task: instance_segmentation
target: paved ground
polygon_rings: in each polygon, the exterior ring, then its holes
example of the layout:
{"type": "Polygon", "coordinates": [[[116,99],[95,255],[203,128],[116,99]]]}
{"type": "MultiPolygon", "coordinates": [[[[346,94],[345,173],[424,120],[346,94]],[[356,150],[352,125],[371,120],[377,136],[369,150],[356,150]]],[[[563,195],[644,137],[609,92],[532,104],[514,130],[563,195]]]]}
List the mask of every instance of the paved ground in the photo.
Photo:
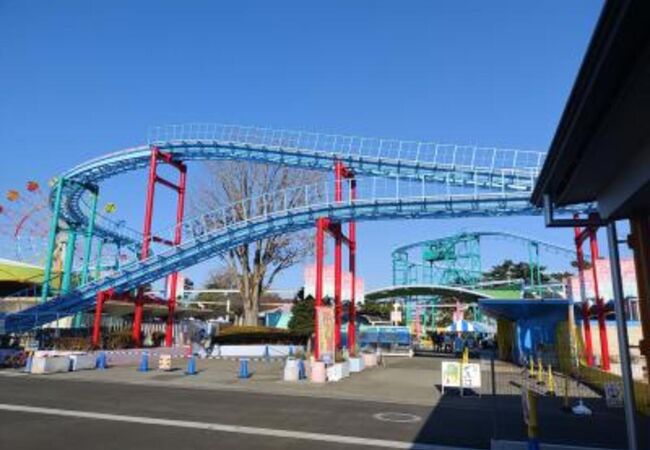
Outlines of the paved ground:
{"type": "MultiPolygon", "coordinates": [[[[188,378],[182,371],[138,373],[133,367],[44,376],[25,375],[5,370],[0,377],[0,448],[62,448],[88,446],[95,448],[256,448],[302,448],[307,441],[314,448],[348,448],[352,446],[414,448],[411,444],[488,448],[491,437],[520,440],[525,438],[518,390],[507,377],[514,377],[512,367],[497,367],[498,394],[461,398],[454,394],[441,396],[438,389],[440,360],[433,358],[389,360],[387,367],[369,370],[338,383],[318,386],[305,383],[293,384],[280,381],[281,364],[256,363],[251,380],[237,380],[237,363],[224,361],[200,361],[200,375],[188,378]],[[413,415],[412,422],[383,422],[375,416],[387,412],[413,415]],[[46,409],[31,410],[22,406],[46,409]]],[[[593,396],[586,401],[595,410],[591,418],[580,418],[559,413],[560,399],[544,399],[541,404],[542,441],[588,445],[598,447],[625,448],[623,410],[608,410],[593,396]]],[[[400,416],[396,419],[407,419],[411,416],[400,416]]]]}

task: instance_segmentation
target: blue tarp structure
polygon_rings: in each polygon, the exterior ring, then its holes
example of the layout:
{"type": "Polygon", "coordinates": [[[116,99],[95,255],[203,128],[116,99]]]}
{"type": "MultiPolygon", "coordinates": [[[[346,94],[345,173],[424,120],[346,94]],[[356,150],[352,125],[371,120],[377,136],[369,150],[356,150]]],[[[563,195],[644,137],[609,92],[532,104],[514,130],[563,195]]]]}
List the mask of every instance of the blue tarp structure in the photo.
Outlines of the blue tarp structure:
{"type": "Polygon", "coordinates": [[[359,337],[358,341],[361,346],[371,345],[388,346],[411,346],[411,337],[409,328],[402,326],[361,326],[359,330],[359,337]]]}
{"type": "Polygon", "coordinates": [[[501,318],[515,322],[515,332],[513,346],[513,360],[518,362],[531,355],[535,355],[540,344],[547,348],[555,344],[556,328],[558,323],[567,320],[568,314],[569,300],[559,299],[547,299],[543,300],[527,299],[487,299],[479,301],[479,306],[484,313],[494,318],[501,318]]]}

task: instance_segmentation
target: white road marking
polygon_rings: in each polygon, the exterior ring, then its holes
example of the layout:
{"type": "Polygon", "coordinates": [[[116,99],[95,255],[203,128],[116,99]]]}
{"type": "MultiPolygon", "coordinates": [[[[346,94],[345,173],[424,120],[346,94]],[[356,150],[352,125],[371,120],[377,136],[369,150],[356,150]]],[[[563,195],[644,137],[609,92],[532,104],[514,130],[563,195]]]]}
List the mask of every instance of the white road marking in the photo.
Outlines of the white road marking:
{"type": "Polygon", "coordinates": [[[307,440],[352,445],[418,450],[470,450],[452,447],[401,441],[376,439],[350,436],[307,432],[244,426],[181,420],[113,414],[84,411],[0,403],[0,411],[7,411],[49,415],[63,417],[68,417],[128,423],[174,427],[254,435],[307,440]]]}
{"type": "Polygon", "coordinates": [[[383,412],[372,415],[377,420],[386,422],[405,423],[412,423],[421,421],[421,417],[416,415],[407,413],[389,412],[383,412]]]}

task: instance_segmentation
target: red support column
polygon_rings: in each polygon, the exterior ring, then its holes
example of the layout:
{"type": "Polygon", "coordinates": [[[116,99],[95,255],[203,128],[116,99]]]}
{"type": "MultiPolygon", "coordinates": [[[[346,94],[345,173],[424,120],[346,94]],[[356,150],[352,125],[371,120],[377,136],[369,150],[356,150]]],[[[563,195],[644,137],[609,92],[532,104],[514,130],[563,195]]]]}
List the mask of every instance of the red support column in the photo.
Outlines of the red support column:
{"type": "MultiPolygon", "coordinates": [[[[184,209],[186,188],[186,175],[187,171],[185,166],[180,166],[180,176],[178,188],[176,222],[176,226],[174,236],[174,245],[180,245],[182,238],[182,225],[184,213],[184,209]]],[[[174,317],[176,302],[176,298],[178,278],[178,272],[173,272],[167,281],[171,283],[170,291],[170,296],[168,300],[168,315],[166,324],[165,343],[166,347],[171,347],[173,343],[174,317]]]]}
{"type": "Polygon", "coordinates": [[[605,371],[610,371],[610,363],[608,339],[605,320],[604,302],[600,295],[599,290],[597,270],[597,262],[599,255],[596,233],[595,229],[589,229],[590,250],[591,252],[594,294],[596,301],[597,314],[601,351],[601,368],[605,371]]]}
{"type": "Polygon", "coordinates": [[[584,256],[582,248],[581,231],[579,227],[574,228],[579,281],[582,300],[582,315],[584,332],[585,348],[585,357],[587,366],[593,366],[593,354],[591,332],[589,316],[589,308],[584,287],[584,256]]]}
{"type": "Polygon", "coordinates": [[[335,238],[334,285],[335,324],[334,336],[335,338],[335,348],[340,350],[342,342],[341,338],[342,316],[342,294],[341,290],[342,286],[342,246],[341,225],[337,223],[335,238]]]}
{"type": "MultiPolygon", "coordinates": [[[[322,306],[323,284],[324,247],[324,235],[326,231],[335,238],[334,268],[334,309],[335,325],[334,336],[336,349],[341,349],[342,315],[343,310],[342,303],[342,245],[347,245],[349,249],[349,261],[351,276],[351,296],[349,308],[348,337],[348,348],[351,354],[354,352],[356,327],[355,322],[356,311],[355,306],[355,284],[356,228],[352,221],[349,226],[349,236],[343,235],[343,226],[339,223],[331,223],[327,217],[316,220],[317,231],[316,238],[316,307],[322,306]]],[[[343,178],[350,179],[350,199],[356,199],[356,183],[353,172],[347,169],[341,161],[336,161],[334,166],[335,176],[335,193],[334,202],[343,202],[343,178]]],[[[320,358],[318,347],[318,320],[315,316],[315,347],[314,354],[316,359],[320,358]]]]}
{"type": "MultiPolygon", "coordinates": [[[[342,297],[341,293],[342,281],[342,230],[340,222],[335,228],[334,281],[335,326],[335,349],[341,349],[342,304],[342,297]]],[[[335,164],[335,201],[338,203],[342,202],[342,189],[343,165],[339,160],[335,164]]]]}
{"type": "MultiPolygon", "coordinates": [[[[147,259],[149,255],[154,201],[155,187],[158,158],[158,149],[154,146],[151,150],[149,173],[147,187],[147,191],[143,229],[143,240],[141,252],[141,260],[147,259]]],[[[141,347],[141,325],[143,313],[143,289],[139,289],[136,300],[135,305],[134,317],[132,334],[134,342],[137,347],[141,347]]]]}
{"type": "Polygon", "coordinates": [[[323,290],[323,277],[324,243],[324,237],[325,219],[319,218],[316,222],[316,263],[315,286],[315,296],[314,333],[314,354],[315,360],[320,360],[319,343],[318,308],[322,306],[323,290]]]}
{"type": "Polygon", "coordinates": [[[101,320],[103,305],[105,299],[106,293],[105,291],[99,291],[97,294],[93,327],[92,342],[92,346],[97,349],[99,346],[101,327],[101,320]]]}
{"type": "MultiPolygon", "coordinates": [[[[356,225],[354,221],[349,222],[349,237],[349,260],[350,282],[350,302],[348,308],[348,341],[348,351],[351,356],[355,356],[356,340],[356,291],[355,293],[356,284],[356,225]]],[[[356,180],[352,179],[350,187],[351,191],[350,195],[352,200],[356,200],[356,180]]]]}

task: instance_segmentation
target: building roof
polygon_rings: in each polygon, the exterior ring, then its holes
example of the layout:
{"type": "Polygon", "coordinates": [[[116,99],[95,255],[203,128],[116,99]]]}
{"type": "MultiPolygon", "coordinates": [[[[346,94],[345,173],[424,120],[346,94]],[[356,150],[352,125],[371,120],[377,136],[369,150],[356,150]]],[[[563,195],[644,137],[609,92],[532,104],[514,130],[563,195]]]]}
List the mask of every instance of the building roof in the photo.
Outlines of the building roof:
{"type": "Polygon", "coordinates": [[[479,301],[479,308],[488,315],[495,318],[503,318],[509,320],[530,319],[544,317],[566,317],[568,313],[569,300],[557,299],[547,299],[541,300],[521,299],[517,300],[507,299],[483,299],[479,301]]]}
{"type": "Polygon", "coordinates": [[[549,194],[554,205],[561,206],[595,201],[602,218],[623,218],[635,212],[650,210],[650,106],[650,3],[646,0],[608,0],[604,7],[568,100],[532,197],[532,202],[538,206],[543,205],[543,194],[549,194]]]}
{"type": "Polygon", "coordinates": [[[21,283],[38,284],[42,283],[44,269],[38,266],[11,260],[0,258],[0,282],[4,281],[21,283]]]}
{"type": "Polygon", "coordinates": [[[488,298],[491,296],[485,293],[460,287],[456,287],[440,285],[400,285],[381,288],[366,293],[365,300],[372,301],[398,297],[423,296],[436,296],[455,297],[462,301],[475,301],[480,298],[488,298]]]}

